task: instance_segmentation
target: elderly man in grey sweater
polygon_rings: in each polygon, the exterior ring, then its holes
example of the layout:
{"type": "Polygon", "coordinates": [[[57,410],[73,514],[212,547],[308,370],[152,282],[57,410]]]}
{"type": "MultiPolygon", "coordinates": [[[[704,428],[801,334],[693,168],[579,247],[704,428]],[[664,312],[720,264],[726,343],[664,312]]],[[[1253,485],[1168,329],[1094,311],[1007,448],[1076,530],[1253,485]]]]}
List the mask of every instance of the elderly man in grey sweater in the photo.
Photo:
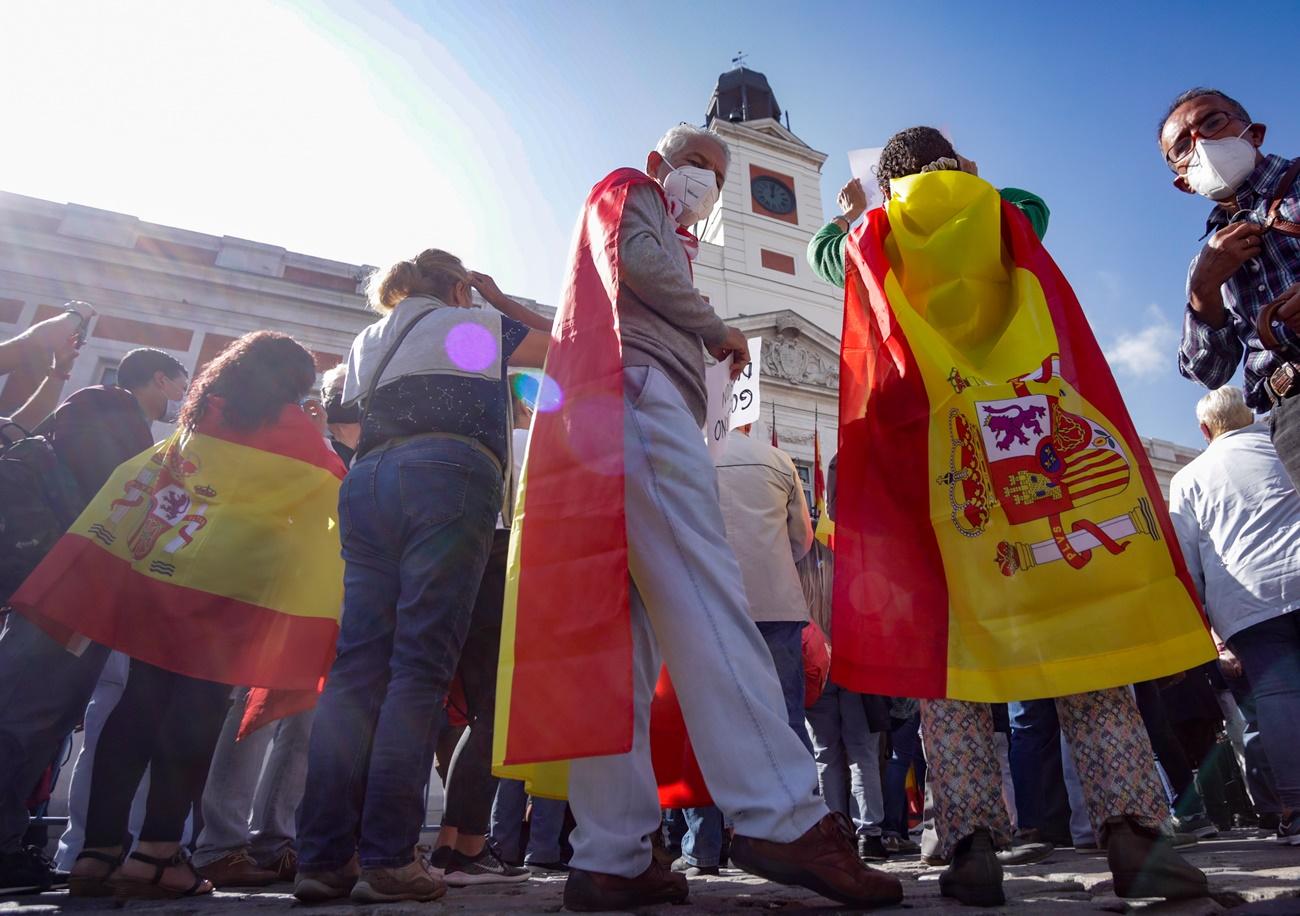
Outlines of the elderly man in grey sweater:
{"type": "Polygon", "coordinates": [[[750,618],[740,567],[727,543],[716,477],[700,431],[705,414],[704,351],[748,361],[744,334],[725,325],[693,287],[690,260],[699,243],[682,228],[708,216],[726,177],[729,154],[723,141],[710,132],[682,125],[669,131],[647,158],[648,181],[636,181],[628,193],[617,235],[620,286],[616,304],[623,357],[625,496],[634,655],[635,726],[630,753],[575,760],[570,767],[570,802],[577,824],[564,903],[569,910],[599,911],[686,900],[686,879],[653,861],[649,836],[660,827],[660,811],[648,740],[649,707],[661,660],[669,665],[698,761],[715,802],[736,826],[733,861],[746,870],[772,880],[803,885],[847,904],[866,906],[897,902],[903,894],[897,878],[868,869],[857,857],[849,829],[820,801],[814,761],[788,725],[786,706],[769,651],[750,618]]]}

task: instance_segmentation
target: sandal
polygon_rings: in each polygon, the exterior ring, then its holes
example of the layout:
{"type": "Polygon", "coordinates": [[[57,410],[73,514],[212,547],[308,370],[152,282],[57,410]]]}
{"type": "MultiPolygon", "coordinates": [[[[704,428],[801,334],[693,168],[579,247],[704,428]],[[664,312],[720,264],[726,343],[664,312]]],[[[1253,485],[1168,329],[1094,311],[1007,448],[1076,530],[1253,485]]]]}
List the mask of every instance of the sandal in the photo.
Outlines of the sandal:
{"type": "Polygon", "coordinates": [[[207,895],[213,892],[213,885],[198,874],[191,862],[178,851],[170,857],[164,858],[151,856],[138,852],[132,852],[128,858],[153,866],[156,872],[150,881],[122,875],[119,870],[107,883],[117,899],[174,899],[207,895]],[[185,890],[163,886],[161,882],[167,868],[184,865],[193,877],[193,883],[185,890]]]}
{"type": "Polygon", "coordinates": [[[76,858],[76,862],[86,859],[102,862],[110,867],[100,875],[70,875],[67,882],[70,897],[105,897],[113,895],[113,888],[108,882],[109,877],[117,870],[122,860],[122,854],[115,855],[89,850],[80,853],[76,858]]]}

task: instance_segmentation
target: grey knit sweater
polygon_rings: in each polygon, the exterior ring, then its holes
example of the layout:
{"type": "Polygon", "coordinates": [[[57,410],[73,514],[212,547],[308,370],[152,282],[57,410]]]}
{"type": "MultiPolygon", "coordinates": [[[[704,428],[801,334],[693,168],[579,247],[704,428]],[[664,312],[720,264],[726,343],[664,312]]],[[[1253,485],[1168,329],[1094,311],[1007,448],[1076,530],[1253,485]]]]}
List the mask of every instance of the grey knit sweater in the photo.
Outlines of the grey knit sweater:
{"type": "Polygon", "coordinates": [[[617,305],[625,366],[648,366],[661,370],[676,386],[699,425],[704,423],[706,410],[703,347],[720,345],[726,334],[726,326],[695,289],[686,252],[676,234],[676,225],[655,187],[639,184],[628,192],[619,233],[621,281],[617,305]]]}

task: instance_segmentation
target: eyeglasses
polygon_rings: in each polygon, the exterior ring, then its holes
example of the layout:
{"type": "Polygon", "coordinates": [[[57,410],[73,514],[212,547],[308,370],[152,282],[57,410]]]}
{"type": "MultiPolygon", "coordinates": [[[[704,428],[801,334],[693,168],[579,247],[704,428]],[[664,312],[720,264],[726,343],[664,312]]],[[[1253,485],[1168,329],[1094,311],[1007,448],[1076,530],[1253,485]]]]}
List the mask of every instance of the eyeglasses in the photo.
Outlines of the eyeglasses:
{"type": "Polygon", "coordinates": [[[1167,163],[1173,168],[1188,158],[1193,152],[1197,138],[1213,138],[1221,132],[1234,120],[1243,120],[1237,114],[1219,110],[1207,114],[1187,135],[1179,137],[1166,154],[1167,163]]]}

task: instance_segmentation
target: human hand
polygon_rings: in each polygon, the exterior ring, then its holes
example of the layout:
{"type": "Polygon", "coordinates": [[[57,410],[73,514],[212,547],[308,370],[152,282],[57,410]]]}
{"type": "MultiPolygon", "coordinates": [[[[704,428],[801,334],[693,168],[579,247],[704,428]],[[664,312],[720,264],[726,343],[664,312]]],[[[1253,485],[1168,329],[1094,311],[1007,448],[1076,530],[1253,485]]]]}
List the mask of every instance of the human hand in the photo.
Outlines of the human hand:
{"type": "Polygon", "coordinates": [[[67,378],[81,350],[82,342],[79,334],[74,333],[61,343],[56,345],[52,354],[51,369],[51,374],[59,375],[67,378]]]}
{"type": "Polygon", "coordinates": [[[1300,282],[1293,284],[1285,290],[1280,298],[1282,303],[1275,313],[1275,318],[1283,323],[1294,332],[1300,334],[1300,282]]]}
{"type": "Polygon", "coordinates": [[[733,357],[733,361],[730,373],[733,380],[737,378],[750,361],[747,338],[743,332],[736,328],[728,326],[726,336],[720,345],[710,349],[711,355],[719,361],[723,361],[729,355],[733,357]]]}
{"type": "Polygon", "coordinates": [[[1248,260],[1261,253],[1263,227],[1253,222],[1243,221],[1225,227],[1214,234],[1202,249],[1190,278],[1189,285],[1194,296],[1204,296],[1211,298],[1228,279],[1248,260]]]}
{"type": "Polygon", "coordinates": [[[852,223],[865,212],[868,203],[866,193],[860,182],[857,178],[852,178],[838,191],[837,202],[844,216],[852,223]]]}
{"type": "Polygon", "coordinates": [[[300,406],[323,437],[327,435],[328,427],[326,408],[316,396],[308,396],[300,401],[300,406]]]}
{"type": "Polygon", "coordinates": [[[500,300],[508,297],[501,291],[492,277],[484,273],[473,271],[468,271],[470,286],[481,294],[486,301],[494,305],[500,300]]]}
{"type": "Polygon", "coordinates": [[[1226,647],[1220,650],[1218,661],[1218,665],[1221,673],[1226,677],[1231,678],[1237,678],[1242,676],[1243,671],[1240,660],[1231,650],[1226,647]]]}

